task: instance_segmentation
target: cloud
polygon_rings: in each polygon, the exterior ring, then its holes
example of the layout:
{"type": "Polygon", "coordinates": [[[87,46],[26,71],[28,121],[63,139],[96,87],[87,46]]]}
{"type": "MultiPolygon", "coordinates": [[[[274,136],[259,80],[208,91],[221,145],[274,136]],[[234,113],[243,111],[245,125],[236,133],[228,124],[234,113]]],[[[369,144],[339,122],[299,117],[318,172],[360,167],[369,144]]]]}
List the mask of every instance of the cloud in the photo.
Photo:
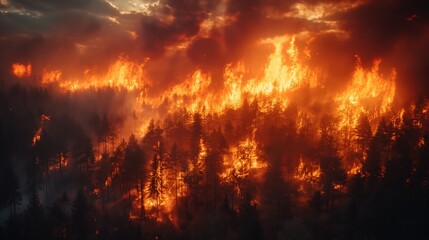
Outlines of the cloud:
{"type": "Polygon", "coordinates": [[[325,71],[333,88],[344,86],[352,73],[356,61],[355,55],[359,56],[364,66],[369,67],[375,58],[383,58],[383,71],[389,71],[393,67],[397,68],[399,83],[409,93],[416,89],[425,89],[420,87],[427,75],[429,50],[426,43],[428,37],[429,9],[425,7],[423,1],[413,0],[362,1],[316,0],[293,1],[271,0],[202,0],[184,0],[134,1],[120,4],[116,1],[111,2],[103,0],[43,0],[39,1],[21,0],[10,0],[0,6],[0,50],[4,53],[0,62],[0,73],[5,74],[12,61],[31,61],[41,65],[63,65],[71,72],[83,66],[98,65],[100,69],[104,69],[121,54],[140,60],[146,57],[150,58],[148,73],[157,83],[169,85],[173,79],[180,81],[176,76],[185,76],[196,67],[218,74],[229,63],[234,63],[249,55],[258,56],[262,54],[250,54],[249,51],[260,51],[254,47],[261,39],[288,34],[306,34],[307,39],[297,39],[297,45],[302,46],[308,44],[311,51],[310,64],[325,71]],[[174,77],[166,73],[162,73],[163,69],[172,69],[177,62],[185,63],[182,69],[174,68],[174,77]],[[129,12],[140,8],[141,12],[129,12]],[[155,67],[159,62],[162,67],[155,67]]]}
{"type": "Polygon", "coordinates": [[[338,21],[341,27],[350,33],[350,37],[351,43],[357,52],[365,59],[371,59],[377,56],[384,55],[392,50],[396,41],[406,35],[419,35],[424,25],[427,25],[426,13],[421,12],[425,9],[421,4],[421,1],[391,1],[371,1],[345,12],[338,14],[334,19],[338,21]],[[420,16],[411,22],[409,18],[415,14],[420,16]]]}
{"type": "MultiPolygon", "coordinates": [[[[385,62],[384,66],[396,67],[398,75],[398,86],[401,95],[410,95],[427,94],[428,87],[426,87],[428,63],[427,58],[429,54],[429,49],[424,42],[428,40],[429,22],[429,10],[422,1],[413,0],[409,1],[395,0],[387,1],[369,1],[357,7],[333,16],[333,19],[339,23],[340,27],[350,35],[345,42],[346,46],[343,52],[359,55],[364,65],[369,66],[375,58],[381,58],[385,62]]],[[[333,43],[333,47],[340,46],[333,43]]]]}
{"type": "Polygon", "coordinates": [[[43,13],[55,11],[73,10],[77,10],[91,12],[95,14],[106,15],[115,15],[119,14],[119,10],[112,4],[105,0],[72,0],[74,1],[67,0],[40,0],[36,1],[28,0],[10,0],[10,5],[17,8],[21,8],[36,11],[43,13]]]}
{"type": "Polygon", "coordinates": [[[180,43],[194,36],[199,32],[202,21],[207,17],[207,12],[200,0],[167,0],[166,1],[162,1],[158,7],[152,10],[152,15],[147,15],[143,16],[138,34],[138,39],[142,46],[142,54],[155,58],[159,57],[163,55],[167,47],[180,43]]]}

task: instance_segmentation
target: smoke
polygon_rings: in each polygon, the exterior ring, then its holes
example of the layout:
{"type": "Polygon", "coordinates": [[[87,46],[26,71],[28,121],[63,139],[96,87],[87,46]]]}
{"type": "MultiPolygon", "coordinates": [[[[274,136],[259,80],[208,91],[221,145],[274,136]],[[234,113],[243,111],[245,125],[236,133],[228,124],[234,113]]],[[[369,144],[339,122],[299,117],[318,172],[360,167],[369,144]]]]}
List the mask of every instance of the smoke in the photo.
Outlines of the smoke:
{"type": "Polygon", "coordinates": [[[427,75],[428,63],[427,59],[429,48],[426,43],[428,36],[428,10],[421,1],[392,0],[388,1],[304,1],[252,0],[248,1],[228,0],[220,1],[172,0],[129,2],[135,11],[128,11],[123,4],[101,0],[81,1],[60,1],[46,0],[42,1],[13,0],[2,3],[0,21],[0,36],[2,56],[0,63],[0,73],[4,76],[10,76],[10,65],[15,62],[32,63],[36,74],[47,68],[61,69],[65,75],[78,75],[88,68],[94,68],[101,73],[122,54],[137,62],[149,58],[147,73],[153,83],[155,93],[180,82],[197,68],[212,74],[214,81],[222,81],[222,72],[227,64],[242,61],[254,63],[267,57],[266,49],[259,44],[261,39],[292,34],[303,36],[296,41],[302,52],[307,46],[311,53],[309,64],[322,69],[327,77],[327,85],[334,90],[345,86],[352,73],[358,56],[364,67],[370,68],[374,59],[381,58],[383,71],[387,74],[392,68],[396,68],[399,88],[404,99],[429,92],[424,82],[427,75]]]}
{"type": "Polygon", "coordinates": [[[341,28],[345,30],[349,35],[347,39],[344,43],[337,44],[333,43],[332,47],[339,47],[345,51],[340,51],[350,55],[355,54],[359,56],[364,66],[369,66],[375,58],[380,58],[385,62],[384,66],[388,68],[396,67],[398,76],[397,81],[399,92],[398,96],[402,96],[405,99],[411,99],[428,92],[427,84],[424,84],[427,77],[427,62],[428,49],[427,44],[422,43],[427,39],[429,27],[428,11],[422,1],[405,1],[394,0],[390,1],[369,1],[357,7],[335,15],[332,19],[339,22],[341,28]],[[345,42],[346,48],[341,47],[345,42]]]}
{"type": "MultiPolygon", "coordinates": [[[[31,106],[32,123],[37,124],[40,115],[45,114],[54,116],[47,126],[53,140],[61,139],[69,149],[74,142],[90,141],[98,137],[91,120],[97,117],[106,117],[116,129],[117,139],[125,138],[139,130],[152,118],[167,115],[173,106],[182,107],[174,102],[197,103],[207,103],[199,98],[181,95],[192,91],[194,82],[185,82],[197,69],[201,79],[212,81],[210,86],[195,90],[191,94],[209,96],[216,102],[217,91],[224,87],[224,71],[230,67],[245,65],[247,69],[242,72],[244,81],[269,77],[275,78],[272,85],[248,85],[264,89],[277,86],[284,78],[278,74],[294,72],[275,68],[272,75],[263,75],[269,58],[278,48],[285,57],[281,61],[293,62],[286,46],[282,48],[275,45],[276,38],[287,35],[287,40],[293,39],[298,51],[299,64],[307,64],[313,69],[319,69],[325,81],[323,86],[305,87],[290,93],[289,105],[292,110],[294,104],[319,117],[334,108],[326,96],[346,88],[359,61],[366,70],[371,68],[375,59],[382,59],[379,71],[387,77],[396,68],[397,94],[398,101],[411,101],[420,96],[429,94],[429,86],[426,82],[429,71],[429,14],[422,1],[402,0],[335,1],[323,0],[292,1],[272,0],[189,0],[131,1],[134,11],[130,11],[121,4],[104,0],[80,0],[76,1],[56,0],[9,0],[0,2],[0,81],[28,83],[12,77],[10,68],[13,63],[32,64],[33,84],[37,84],[44,70],[61,70],[63,79],[82,79],[88,71],[96,76],[105,76],[110,66],[121,56],[132,62],[144,63],[144,76],[135,79],[143,79],[145,88],[141,93],[106,89],[76,92],[70,94],[56,93],[41,100],[31,106]],[[136,101],[145,97],[154,102],[162,95],[159,105],[136,101]],[[182,83],[186,86],[177,91],[166,91],[182,83]],[[174,96],[165,96],[166,92],[174,96]]],[[[30,139],[36,126],[27,126],[29,117],[17,115],[22,122],[11,121],[17,127],[26,126],[26,139],[30,139]]],[[[24,110],[24,105],[12,106],[5,101],[3,111],[15,117],[14,109],[24,110]]],[[[279,129],[266,129],[264,135],[272,140],[280,133],[279,129]]],[[[28,99],[12,91],[5,100],[28,99]]],[[[77,181],[76,176],[69,176],[63,183],[71,185],[77,181]]],[[[229,101],[246,99],[246,96],[231,94],[229,101]]],[[[276,142],[293,142],[280,134],[276,142]]],[[[45,96],[43,90],[34,90],[31,94],[45,96]]],[[[28,143],[18,145],[11,141],[10,145],[21,147],[28,143]]],[[[297,118],[296,112],[286,114],[297,118]]],[[[284,156],[269,156],[274,160],[284,156]]],[[[291,81],[290,86],[294,87],[298,83],[291,81]]],[[[283,122],[273,117],[273,122],[283,122]]],[[[369,89],[359,84],[358,88],[369,89]]],[[[61,189],[53,189],[61,194],[61,189]]],[[[281,99],[278,104],[286,102],[281,99]]]]}

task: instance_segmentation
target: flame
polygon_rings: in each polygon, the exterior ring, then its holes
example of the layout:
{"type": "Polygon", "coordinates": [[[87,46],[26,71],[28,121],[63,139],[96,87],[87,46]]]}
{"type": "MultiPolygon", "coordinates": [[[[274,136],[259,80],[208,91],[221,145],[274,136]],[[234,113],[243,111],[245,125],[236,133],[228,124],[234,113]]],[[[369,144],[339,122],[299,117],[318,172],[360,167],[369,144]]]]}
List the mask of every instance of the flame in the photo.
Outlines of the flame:
{"type": "MultiPolygon", "coordinates": [[[[220,175],[221,181],[225,183],[233,184],[246,178],[255,176],[255,171],[261,172],[260,170],[268,168],[268,164],[260,159],[258,152],[257,144],[254,137],[249,137],[244,140],[239,142],[237,146],[230,149],[230,153],[225,156],[223,160],[223,171],[220,175]]],[[[240,195],[240,189],[236,187],[236,192],[240,195]]]]}
{"type": "MultiPolygon", "coordinates": [[[[68,79],[60,70],[43,70],[41,84],[58,86],[63,92],[76,92],[94,89],[111,88],[134,92],[129,96],[136,97],[133,111],[141,117],[139,129],[147,129],[150,117],[159,116],[158,109],[164,109],[167,114],[183,109],[190,113],[200,112],[203,116],[214,113],[221,115],[228,109],[239,109],[245,100],[257,100],[260,112],[265,113],[278,106],[283,111],[294,101],[293,97],[303,89],[324,91],[323,75],[321,70],[312,68],[305,63],[311,55],[308,49],[300,50],[296,43],[298,36],[281,36],[262,40],[258,43],[274,47],[260,71],[247,68],[243,60],[236,63],[228,63],[223,71],[223,81],[220,87],[212,74],[196,68],[180,83],[170,86],[155,97],[148,94],[151,84],[145,73],[146,60],[142,63],[135,63],[122,56],[111,65],[105,74],[94,74],[95,70],[87,69],[81,79],[68,79]]],[[[352,129],[356,127],[360,114],[364,113],[373,121],[390,111],[395,95],[396,87],[395,83],[396,73],[394,68],[389,76],[384,76],[380,70],[381,59],[376,59],[370,69],[363,68],[358,58],[355,70],[345,90],[334,95],[334,113],[339,119],[338,130],[352,129]]],[[[141,200],[144,200],[144,208],[147,212],[147,216],[162,222],[165,218],[174,219],[176,188],[178,198],[186,197],[189,190],[185,181],[186,172],[178,171],[173,174],[167,168],[162,175],[163,190],[158,199],[148,197],[148,187],[139,185],[131,190],[133,208],[130,214],[130,219],[140,218],[137,213],[141,206],[141,200]],[[161,214],[155,213],[156,208],[161,214]]],[[[254,130],[251,136],[241,138],[227,151],[222,160],[223,168],[219,176],[222,182],[234,186],[235,193],[241,196],[241,190],[236,183],[249,178],[256,178],[269,166],[260,156],[254,130]]],[[[301,156],[298,166],[293,177],[302,193],[311,193],[318,188],[321,172],[319,165],[301,156]]],[[[204,171],[204,165],[208,150],[202,138],[199,142],[200,151],[196,163],[189,160],[188,167],[190,171],[200,168],[204,171]]],[[[296,121],[299,129],[313,116],[309,113],[299,111],[296,121]]],[[[114,177],[120,173],[119,165],[114,167],[104,183],[104,187],[110,187],[114,177]]],[[[33,146],[39,141],[44,122],[49,120],[49,116],[42,115],[41,123],[33,139],[33,146]]],[[[361,164],[355,164],[346,172],[350,175],[361,172],[361,164]]],[[[314,12],[308,12],[308,18],[319,18],[319,12],[316,8],[314,12]]],[[[341,190],[342,185],[335,185],[334,189],[341,190]]],[[[307,12],[307,9],[300,9],[298,4],[297,10],[307,12]]],[[[429,105],[422,111],[428,111],[429,105]]],[[[399,115],[401,120],[404,110],[399,115]]]]}
{"type": "Polygon", "coordinates": [[[59,161],[49,167],[50,172],[51,171],[58,170],[61,168],[67,167],[69,164],[69,159],[65,157],[65,155],[61,152],[60,154],[59,161]]]}
{"type": "MultiPolygon", "coordinates": [[[[175,175],[169,171],[174,171],[171,169],[163,169],[162,172],[163,173],[159,172],[162,179],[163,186],[158,199],[154,198],[145,198],[144,207],[147,212],[147,217],[154,219],[159,222],[166,220],[165,217],[167,217],[169,221],[174,221],[173,212],[175,208],[175,204],[176,188],[177,187],[177,198],[185,197],[187,193],[187,186],[185,180],[186,173],[182,171],[178,171],[176,177],[169,177],[175,175]]],[[[207,156],[207,148],[202,138],[199,142],[200,150],[195,166],[190,160],[188,167],[189,171],[194,171],[196,167],[204,168],[204,161],[207,156]]],[[[135,209],[140,209],[140,201],[142,196],[135,191],[135,200],[133,204],[135,209]]],[[[144,195],[147,196],[149,195],[149,189],[146,185],[144,195]]],[[[160,168],[156,171],[161,171],[161,165],[160,168]]],[[[147,185],[150,183],[145,183],[147,185]]]]}
{"type": "Polygon", "coordinates": [[[59,70],[55,70],[47,71],[49,70],[44,70],[42,74],[42,84],[48,84],[57,82],[61,80],[62,76],[62,72],[59,70]]]}
{"type": "Polygon", "coordinates": [[[99,196],[100,194],[100,189],[98,188],[94,188],[92,194],[96,196],[99,196]]]}
{"type": "Polygon", "coordinates": [[[93,73],[93,70],[89,69],[85,69],[83,78],[79,79],[66,80],[62,76],[62,72],[59,70],[44,70],[42,77],[42,84],[48,84],[57,83],[61,90],[72,92],[93,89],[110,88],[125,89],[130,91],[138,89],[144,89],[146,84],[145,77],[144,66],[146,62],[139,64],[133,62],[129,60],[124,56],[120,56],[109,68],[107,72],[103,77],[93,73]]]}
{"type": "Polygon", "coordinates": [[[317,81],[315,78],[316,73],[312,73],[308,68],[299,61],[298,55],[299,51],[295,44],[295,37],[287,38],[289,37],[277,37],[263,40],[261,43],[266,43],[273,44],[275,50],[269,57],[269,61],[265,68],[263,79],[252,79],[249,84],[244,88],[253,95],[263,94],[268,95],[275,93],[284,93],[294,89],[308,85],[308,86],[313,87],[317,86],[317,81]],[[283,52],[285,43],[289,41],[289,47],[286,52],[287,54],[285,59],[283,52]]]}
{"type": "Polygon", "coordinates": [[[105,182],[105,186],[108,187],[111,185],[112,179],[120,173],[120,169],[119,166],[116,166],[113,170],[112,172],[107,178],[105,182]]]}
{"type": "MultiPolygon", "coordinates": [[[[98,75],[89,69],[85,70],[83,78],[77,79],[68,79],[58,70],[44,70],[42,77],[42,84],[57,84],[62,91],[74,92],[92,89],[111,88],[123,89],[138,92],[135,102],[135,111],[143,116],[147,110],[151,114],[160,108],[167,109],[167,113],[172,113],[179,109],[185,109],[190,112],[221,113],[230,108],[236,109],[243,103],[244,99],[253,100],[258,100],[261,112],[265,112],[277,105],[284,109],[291,103],[293,93],[298,90],[307,88],[314,89],[323,89],[323,75],[319,69],[311,68],[305,63],[311,54],[307,48],[301,52],[296,45],[297,36],[282,36],[260,40],[259,44],[273,45],[273,51],[268,57],[261,74],[256,74],[251,69],[247,68],[243,61],[227,64],[223,72],[223,83],[222,87],[214,86],[211,75],[199,69],[195,69],[183,82],[169,87],[158,96],[152,96],[148,94],[148,90],[151,86],[150,80],[146,78],[145,69],[147,59],[141,63],[136,63],[129,60],[125,56],[121,56],[112,64],[104,75],[98,75]]],[[[378,71],[381,60],[376,59],[371,70],[364,69],[358,60],[355,71],[349,85],[345,91],[338,94],[335,98],[342,121],[341,126],[351,125],[355,126],[360,112],[368,112],[373,119],[389,110],[395,95],[395,73],[394,69],[389,77],[385,77],[378,71]],[[377,108],[371,108],[369,103],[378,102],[377,108]]],[[[142,124],[147,125],[147,121],[142,124]]]]}
{"type": "Polygon", "coordinates": [[[200,70],[196,70],[186,81],[181,84],[175,86],[170,90],[165,92],[162,97],[162,101],[167,100],[175,101],[175,104],[171,105],[170,112],[176,109],[181,109],[185,108],[192,112],[196,112],[203,109],[210,109],[210,101],[209,99],[214,97],[208,94],[206,98],[201,96],[209,92],[208,89],[211,83],[211,79],[209,75],[205,74],[200,70]]]}
{"type": "Polygon", "coordinates": [[[423,137],[421,137],[418,142],[417,146],[420,147],[424,147],[425,145],[425,141],[423,137]]]}
{"type": "Polygon", "coordinates": [[[321,165],[315,164],[309,161],[305,161],[301,155],[299,162],[299,164],[295,172],[294,179],[297,181],[298,185],[298,191],[302,193],[311,193],[313,189],[316,189],[321,175],[321,171],[320,166],[321,165]]]}
{"type": "Polygon", "coordinates": [[[30,77],[32,72],[32,68],[31,64],[23,65],[25,64],[18,63],[14,63],[16,64],[12,64],[12,70],[11,70],[13,75],[19,78],[28,77],[30,77]]]}
{"type": "Polygon", "coordinates": [[[139,105],[149,105],[156,109],[160,107],[163,103],[169,102],[168,111],[173,112],[178,109],[186,109],[191,112],[221,113],[228,108],[238,108],[247,96],[251,99],[259,99],[263,106],[262,109],[268,110],[276,104],[280,104],[285,109],[288,105],[290,94],[300,88],[308,87],[315,88],[321,85],[319,81],[321,75],[319,70],[312,70],[301,61],[298,49],[295,44],[295,37],[283,37],[269,38],[260,42],[260,44],[270,44],[274,46],[274,51],[269,57],[264,69],[263,77],[245,77],[250,72],[241,61],[235,64],[228,64],[224,70],[224,83],[222,89],[217,89],[212,86],[212,80],[210,75],[197,68],[185,81],[168,89],[157,98],[151,98],[143,93],[139,99],[139,105]],[[286,57],[283,55],[286,51],[286,57]]]}
{"type": "MultiPolygon", "coordinates": [[[[283,110],[289,105],[293,93],[300,89],[307,88],[323,88],[323,78],[320,70],[311,68],[304,63],[310,54],[306,52],[301,53],[296,44],[296,36],[281,36],[262,40],[258,43],[272,45],[274,49],[265,65],[261,76],[252,74],[242,61],[234,64],[226,64],[223,75],[224,80],[222,88],[212,86],[212,78],[210,74],[197,69],[193,72],[182,82],[172,86],[157,96],[148,95],[147,90],[151,85],[145,74],[145,63],[135,63],[122,56],[112,64],[105,75],[101,76],[95,74],[90,70],[86,70],[82,79],[66,80],[59,70],[44,71],[42,78],[42,84],[57,84],[62,90],[71,92],[105,88],[117,88],[140,92],[135,102],[135,111],[141,114],[145,111],[142,106],[149,110],[167,106],[167,112],[171,113],[179,109],[185,109],[192,113],[198,112],[213,113],[222,113],[228,108],[236,109],[241,105],[245,98],[252,100],[257,99],[262,112],[266,112],[274,106],[280,106],[283,110]]],[[[359,59],[350,84],[345,91],[338,94],[335,99],[338,104],[337,110],[341,116],[341,126],[355,126],[360,112],[370,113],[373,119],[389,110],[395,95],[395,70],[392,70],[391,76],[385,77],[378,71],[381,60],[377,59],[371,69],[367,70],[362,67],[359,59]],[[370,103],[378,102],[377,108],[371,108],[370,103]]]]}
{"type": "Polygon", "coordinates": [[[39,126],[34,135],[32,139],[32,146],[35,146],[37,142],[39,142],[40,141],[42,132],[44,125],[45,122],[50,120],[50,116],[42,114],[41,117],[39,126]]]}
{"type": "Polygon", "coordinates": [[[340,128],[350,127],[352,128],[356,127],[360,114],[365,113],[372,120],[381,116],[389,111],[394,100],[396,87],[395,83],[396,73],[395,69],[393,69],[389,77],[385,78],[379,71],[380,59],[376,59],[373,64],[373,68],[368,71],[363,68],[358,58],[357,65],[351,83],[346,90],[338,95],[336,99],[339,103],[338,107],[338,111],[341,117],[340,128]]]}
{"type": "Polygon", "coordinates": [[[355,175],[361,173],[362,165],[362,163],[360,162],[358,163],[353,163],[352,167],[347,171],[347,174],[350,176],[355,175]]]}

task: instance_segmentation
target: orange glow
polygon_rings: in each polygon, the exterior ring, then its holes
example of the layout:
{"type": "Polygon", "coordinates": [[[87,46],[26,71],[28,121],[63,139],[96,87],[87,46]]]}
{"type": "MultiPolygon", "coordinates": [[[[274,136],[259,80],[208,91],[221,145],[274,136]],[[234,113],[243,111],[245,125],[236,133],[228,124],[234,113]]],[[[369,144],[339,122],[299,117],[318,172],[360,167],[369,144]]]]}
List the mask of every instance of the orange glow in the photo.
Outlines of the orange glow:
{"type": "Polygon", "coordinates": [[[50,71],[44,70],[42,74],[42,84],[47,84],[56,82],[60,81],[62,76],[62,72],[58,70],[54,70],[50,71]]]}
{"type": "MultiPolygon", "coordinates": [[[[365,113],[372,123],[391,110],[396,90],[395,82],[396,74],[394,69],[387,77],[382,74],[380,68],[381,60],[376,59],[370,69],[364,68],[358,60],[352,76],[344,90],[336,93],[327,92],[324,82],[325,78],[321,69],[311,67],[306,63],[312,55],[308,48],[302,49],[298,48],[298,42],[302,36],[281,36],[262,40],[257,43],[273,48],[271,52],[257,70],[251,69],[244,59],[226,65],[221,74],[222,84],[209,72],[196,68],[187,75],[183,81],[171,85],[155,96],[149,93],[153,84],[146,74],[146,62],[136,64],[123,56],[118,58],[108,69],[105,74],[94,74],[95,70],[87,69],[81,79],[68,79],[60,70],[43,70],[41,84],[56,86],[62,91],[71,93],[96,89],[110,88],[128,91],[132,104],[131,108],[137,116],[138,122],[129,132],[140,130],[141,136],[145,132],[151,118],[162,118],[166,114],[184,110],[189,114],[200,113],[203,117],[212,114],[222,115],[229,109],[239,109],[245,100],[258,102],[258,113],[267,113],[278,107],[280,111],[285,111],[291,104],[296,102],[295,96],[307,90],[316,94],[322,104],[332,102],[333,115],[340,120],[335,130],[339,132],[348,131],[351,139],[361,113],[365,113]]],[[[179,170],[173,174],[171,170],[159,170],[162,184],[162,190],[157,197],[149,197],[149,182],[135,184],[130,191],[132,207],[130,219],[140,219],[142,203],[147,217],[160,221],[176,221],[176,200],[187,196],[191,190],[185,181],[188,171],[198,170],[205,171],[205,161],[208,151],[204,137],[199,143],[201,149],[196,162],[188,161],[186,166],[187,170],[179,170]]],[[[240,138],[230,146],[222,160],[223,167],[219,175],[221,182],[229,186],[237,197],[242,197],[242,182],[247,179],[259,179],[268,167],[268,163],[260,157],[264,155],[258,147],[254,130],[250,136],[240,138]]],[[[320,190],[320,180],[321,172],[320,165],[313,161],[302,156],[293,177],[299,192],[309,196],[316,190],[320,190]]],[[[317,121],[309,110],[299,108],[296,119],[297,129],[302,129],[307,121],[317,121]]],[[[111,187],[112,179],[120,173],[120,166],[115,166],[104,183],[104,187],[111,187]]],[[[361,172],[361,164],[348,165],[348,176],[361,172]]],[[[33,145],[40,140],[43,123],[34,137],[33,145]]],[[[308,12],[309,17],[319,18],[318,8],[308,12]]],[[[335,185],[333,189],[342,190],[343,185],[335,185]]],[[[341,156],[345,155],[344,149],[339,149],[341,156]]]]}
{"type": "Polygon", "coordinates": [[[186,80],[168,89],[157,98],[151,98],[142,93],[138,105],[149,105],[156,109],[163,103],[168,102],[168,108],[169,112],[184,108],[191,112],[221,113],[227,108],[238,108],[242,103],[246,95],[251,99],[258,99],[261,104],[261,110],[266,111],[272,108],[275,104],[279,104],[283,108],[287,108],[291,93],[301,88],[315,88],[320,86],[320,70],[312,70],[307,66],[303,62],[299,57],[299,51],[295,44],[295,36],[290,37],[279,37],[266,39],[260,42],[260,44],[268,44],[274,46],[274,52],[269,56],[268,61],[264,67],[263,76],[246,77],[249,71],[243,63],[239,62],[235,64],[228,64],[224,70],[224,83],[222,89],[217,89],[212,86],[212,79],[210,75],[198,69],[188,76],[186,80]]]}
{"type": "Polygon", "coordinates": [[[296,169],[294,178],[297,182],[299,187],[298,191],[302,193],[310,193],[317,187],[321,172],[320,166],[317,164],[306,161],[301,157],[297,169],[296,169]]]}
{"type": "MultiPolygon", "coordinates": [[[[230,153],[225,156],[223,162],[224,167],[223,172],[219,175],[222,182],[231,184],[235,184],[239,182],[248,177],[255,177],[256,170],[259,173],[261,173],[268,167],[267,163],[260,159],[258,151],[257,144],[254,138],[255,137],[251,137],[239,142],[237,146],[230,149],[230,153]]],[[[240,189],[236,186],[235,190],[237,194],[241,194],[240,189]]]]}
{"type": "MultiPolygon", "coordinates": [[[[158,199],[144,196],[149,196],[149,182],[146,182],[146,186],[143,194],[139,193],[136,188],[131,191],[133,197],[133,212],[129,214],[131,219],[140,218],[134,213],[141,210],[140,202],[141,204],[141,198],[144,197],[144,207],[147,217],[154,219],[159,222],[164,222],[167,217],[169,221],[175,221],[174,217],[176,194],[176,186],[177,188],[177,197],[181,198],[186,196],[188,192],[187,186],[184,180],[187,173],[177,170],[177,179],[173,177],[172,169],[162,169],[165,167],[160,166],[158,172],[162,180],[162,190],[158,199]]],[[[200,151],[197,159],[196,166],[189,162],[188,171],[192,171],[197,167],[202,168],[204,172],[204,161],[207,155],[207,149],[203,140],[204,139],[200,139],[200,151]]]]}
{"type": "Polygon", "coordinates": [[[374,61],[372,69],[366,71],[361,65],[358,58],[357,66],[353,75],[352,81],[345,91],[337,95],[338,107],[338,112],[341,117],[340,122],[340,128],[352,128],[356,127],[360,114],[363,113],[367,114],[371,120],[378,118],[389,111],[394,100],[396,88],[395,83],[396,73],[394,69],[393,69],[389,77],[385,77],[379,72],[380,58],[374,61]]]}
{"type": "Polygon", "coordinates": [[[125,89],[130,91],[138,89],[144,89],[146,82],[145,83],[144,63],[140,64],[133,63],[126,58],[122,56],[110,66],[106,74],[101,76],[92,73],[93,71],[89,69],[85,69],[83,78],[79,79],[74,79],[68,80],[63,78],[61,70],[53,70],[49,71],[45,70],[42,75],[42,83],[45,84],[57,83],[60,88],[64,91],[68,91],[72,92],[92,89],[111,88],[125,89]]]}
{"type": "Polygon", "coordinates": [[[54,163],[56,164],[51,165],[49,168],[50,171],[58,170],[62,168],[67,167],[69,164],[69,159],[65,157],[63,153],[60,153],[60,154],[59,158],[57,162],[54,163]]]}
{"type": "Polygon", "coordinates": [[[37,142],[39,142],[40,141],[42,132],[44,125],[45,122],[50,120],[50,116],[42,114],[41,117],[40,124],[34,135],[32,139],[32,146],[35,146],[37,142]]]}
{"type": "Polygon", "coordinates": [[[120,173],[120,169],[119,166],[116,166],[113,170],[113,171],[107,178],[105,182],[105,186],[108,187],[110,186],[113,178],[120,173]]]}
{"type": "MultiPolygon", "coordinates": [[[[145,73],[145,63],[135,63],[122,56],[110,66],[106,74],[100,76],[87,69],[82,79],[65,79],[60,70],[43,71],[42,78],[42,84],[56,84],[64,91],[82,91],[90,89],[111,88],[125,89],[129,91],[135,91],[139,94],[135,101],[135,112],[142,113],[142,106],[147,106],[153,109],[166,108],[171,113],[179,109],[185,109],[190,112],[221,113],[227,108],[235,109],[241,106],[244,99],[252,100],[257,99],[260,106],[260,111],[264,113],[275,106],[280,106],[283,110],[289,105],[295,92],[301,89],[323,89],[324,84],[323,75],[319,69],[310,68],[305,62],[311,54],[308,49],[304,49],[301,53],[295,43],[298,36],[282,36],[262,40],[258,43],[271,45],[275,48],[264,65],[261,75],[250,74],[250,71],[242,61],[232,64],[227,64],[223,72],[224,79],[222,88],[213,86],[212,75],[196,68],[183,82],[172,86],[157,96],[149,96],[148,91],[152,85],[145,73]]],[[[384,77],[379,70],[381,60],[377,59],[370,70],[364,69],[358,60],[358,62],[349,86],[335,97],[338,107],[338,112],[341,117],[341,126],[355,126],[360,112],[366,112],[373,120],[389,110],[395,95],[395,71],[393,70],[389,77],[384,77]]],[[[145,129],[146,121],[142,125],[141,129],[145,129]]]]}
{"type": "Polygon", "coordinates": [[[16,63],[14,64],[12,64],[12,74],[17,77],[20,78],[26,77],[30,77],[32,72],[32,68],[31,64],[23,65],[25,64],[16,63]]]}
{"type": "Polygon", "coordinates": [[[360,173],[362,168],[362,163],[354,163],[352,167],[347,171],[347,174],[350,176],[360,173]]]}

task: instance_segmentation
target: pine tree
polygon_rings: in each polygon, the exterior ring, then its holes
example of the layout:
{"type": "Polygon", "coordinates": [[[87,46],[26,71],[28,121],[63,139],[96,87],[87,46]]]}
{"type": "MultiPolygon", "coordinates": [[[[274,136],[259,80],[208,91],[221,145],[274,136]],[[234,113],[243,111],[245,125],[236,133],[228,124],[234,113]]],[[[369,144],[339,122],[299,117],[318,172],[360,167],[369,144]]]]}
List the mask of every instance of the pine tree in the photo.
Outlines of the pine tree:
{"type": "Polygon", "coordinates": [[[322,208],[323,204],[322,195],[320,191],[315,191],[311,197],[309,201],[309,206],[311,210],[312,210],[316,217],[318,219],[322,211],[322,208]]]}
{"type": "Polygon", "coordinates": [[[132,134],[129,139],[127,146],[125,149],[125,156],[124,160],[123,165],[124,176],[126,180],[128,193],[129,203],[131,206],[131,187],[133,183],[137,186],[140,202],[141,213],[141,217],[145,217],[144,200],[144,185],[146,178],[146,173],[145,168],[146,160],[145,155],[143,151],[138,144],[135,136],[132,134]]]}
{"type": "Polygon", "coordinates": [[[64,240],[69,238],[69,234],[68,224],[69,224],[68,220],[68,216],[63,205],[65,201],[68,201],[66,195],[62,195],[64,196],[62,198],[57,200],[50,209],[48,217],[48,221],[50,229],[50,233],[53,239],[58,240],[64,240]]]}
{"type": "Polygon", "coordinates": [[[240,209],[239,216],[238,215],[239,224],[238,229],[239,239],[254,240],[263,239],[263,234],[258,212],[257,205],[252,203],[250,196],[246,193],[245,201],[243,205],[240,209]]]}
{"type": "Polygon", "coordinates": [[[199,186],[203,179],[203,163],[200,158],[201,146],[203,134],[202,125],[202,119],[200,114],[196,113],[193,117],[193,121],[191,125],[190,142],[190,160],[188,166],[189,166],[184,180],[187,185],[191,191],[193,196],[194,204],[195,209],[198,209],[199,186]]]}
{"type": "Polygon", "coordinates": [[[319,144],[320,163],[321,175],[321,182],[329,203],[330,200],[332,208],[335,200],[334,193],[334,186],[344,184],[346,177],[346,173],[342,166],[341,162],[341,158],[335,141],[334,135],[335,133],[333,124],[333,120],[330,116],[326,116],[322,118],[321,127],[321,136],[319,144]]]}
{"type": "Polygon", "coordinates": [[[10,163],[7,159],[0,163],[0,189],[2,189],[2,194],[0,194],[0,210],[4,207],[9,206],[11,215],[15,218],[17,211],[17,209],[21,201],[21,195],[19,191],[19,181],[12,168],[10,163]]]}
{"type": "Polygon", "coordinates": [[[174,143],[171,148],[168,159],[168,165],[170,170],[170,177],[169,177],[173,182],[174,186],[175,202],[175,207],[176,213],[178,210],[178,199],[179,191],[178,193],[179,187],[179,177],[180,167],[179,163],[180,157],[180,153],[178,147],[176,143],[174,143]]]}
{"type": "Polygon", "coordinates": [[[359,157],[361,161],[366,159],[368,150],[371,143],[372,137],[372,132],[369,120],[366,114],[361,114],[360,118],[359,118],[357,127],[356,128],[356,142],[358,147],[358,151],[359,157]]]}
{"type": "Polygon", "coordinates": [[[46,235],[46,229],[44,213],[43,209],[40,202],[38,194],[35,188],[30,196],[28,205],[25,211],[24,230],[24,239],[31,239],[36,240],[41,239],[45,239],[46,235]]]}
{"type": "Polygon", "coordinates": [[[72,239],[81,240],[85,240],[90,239],[91,234],[93,225],[92,223],[90,211],[90,206],[84,192],[80,189],[77,193],[75,201],[73,202],[72,211],[72,239]]]}
{"type": "Polygon", "coordinates": [[[163,175],[164,167],[164,157],[164,153],[162,144],[159,140],[156,146],[154,146],[154,154],[152,160],[151,167],[151,171],[149,177],[149,197],[152,198],[156,201],[156,214],[158,217],[160,202],[162,197],[164,185],[163,175]]]}

